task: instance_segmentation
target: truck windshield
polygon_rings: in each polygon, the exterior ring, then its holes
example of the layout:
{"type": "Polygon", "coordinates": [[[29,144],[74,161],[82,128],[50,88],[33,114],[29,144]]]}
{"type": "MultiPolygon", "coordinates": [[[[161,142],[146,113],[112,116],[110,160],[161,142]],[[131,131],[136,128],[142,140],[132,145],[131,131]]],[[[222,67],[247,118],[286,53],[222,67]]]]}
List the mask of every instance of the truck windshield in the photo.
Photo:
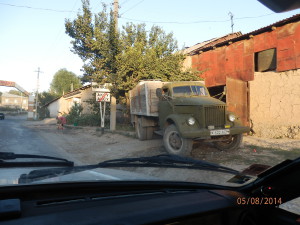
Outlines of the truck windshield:
{"type": "Polygon", "coordinates": [[[201,86],[189,85],[187,86],[183,86],[173,87],[173,94],[175,97],[178,96],[197,95],[198,96],[206,96],[208,95],[206,90],[205,87],[201,86]]]}

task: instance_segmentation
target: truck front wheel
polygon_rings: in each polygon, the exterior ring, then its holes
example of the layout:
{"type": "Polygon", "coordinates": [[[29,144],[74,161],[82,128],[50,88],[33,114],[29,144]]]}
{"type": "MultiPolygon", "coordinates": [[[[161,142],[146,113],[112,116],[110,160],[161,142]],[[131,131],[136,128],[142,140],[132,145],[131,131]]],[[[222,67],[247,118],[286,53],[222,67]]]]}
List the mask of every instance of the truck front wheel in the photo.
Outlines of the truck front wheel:
{"type": "Polygon", "coordinates": [[[243,134],[236,134],[238,135],[233,135],[229,137],[227,141],[214,142],[215,147],[220,150],[225,151],[233,151],[237,150],[240,146],[242,142],[243,138],[243,134]]]}
{"type": "Polygon", "coordinates": [[[170,124],[165,130],[163,138],[164,145],[168,153],[171,154],[183,156],[190,156],[192,150],[193,144],[193,140],[191,139],[182,138],[179,133],[175,125],[174,124],[170,124]]]}

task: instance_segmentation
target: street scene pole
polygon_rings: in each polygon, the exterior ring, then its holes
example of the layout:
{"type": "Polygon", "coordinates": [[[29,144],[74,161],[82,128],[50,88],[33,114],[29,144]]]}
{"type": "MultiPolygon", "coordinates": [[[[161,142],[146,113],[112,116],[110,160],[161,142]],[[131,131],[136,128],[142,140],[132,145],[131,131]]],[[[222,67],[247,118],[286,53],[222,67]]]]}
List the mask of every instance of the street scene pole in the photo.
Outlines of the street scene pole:
{"type": "Polygon", "coordinates": [[[233,25],[234,27],[233,18],[234,16],[231,11],[230,13],[229,11],[228,15],[230,16],[231,24],[231,33],[233,33],[233,25]]]}
{"type": "Polygon", "coordinates": [[[37,109],[38,103],[38,95],[39,81],[39,75],[41,71],[40,72],[40,68],[39,66],[37,71],[34,72],[37,72],[37,84],[36,95],[35,110],[35,118],[37,121],[38,117],[37,109]]]}
{"type": "MultiPolygon", "coordinates": [[[[116,99],[112,94],[111,98],[110,109],[110,130],[112,130],[112,131],[116,129],[116,99]]],[[[114,15],[115,27],[115,31],[118,32],[118,13],[119,5],[118,0],[114,0],[114,15]]]]}

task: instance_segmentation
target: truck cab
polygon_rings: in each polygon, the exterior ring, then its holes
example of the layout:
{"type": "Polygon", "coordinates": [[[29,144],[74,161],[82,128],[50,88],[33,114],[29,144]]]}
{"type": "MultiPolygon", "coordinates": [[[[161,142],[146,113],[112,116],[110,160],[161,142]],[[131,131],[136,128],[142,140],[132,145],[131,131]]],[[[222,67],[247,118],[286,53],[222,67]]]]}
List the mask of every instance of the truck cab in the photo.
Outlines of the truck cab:
{"type": "MultiPolygon", "coordinates": [[[[188,156],[191,152],[194,141],[206,141],[213,142],[216,148],[223,150],[230,151],[238,149],[242,141],[243,133],[249,132],[250,128],[243,125],[237,116],[233,113],[228,111],[225,103],[210,96],[207,89],[202,81],[179,81],[177,82],[161,82],[159,88],[159,83],[148,85],[144,82],[144,88],[139,89],[138,94],[145,93],[145,105],[157,105],[157,114],[147,115],[147,113],[135,115],[135,124],[138,136],[141,140],[141,134],[145,134],[143,139],[148,139],[154,131],[163,135],[163,139],[164,145],[168,153],[172,154],[188,156]],[[146,89],[155,89],[157,99],[155,101],[152,92],[146,89]]],[[[139,98],[137,99],[139,102],[143,99],[139,98]]],[[[137,105],[133,104],[133,107],[137,105]]]]}

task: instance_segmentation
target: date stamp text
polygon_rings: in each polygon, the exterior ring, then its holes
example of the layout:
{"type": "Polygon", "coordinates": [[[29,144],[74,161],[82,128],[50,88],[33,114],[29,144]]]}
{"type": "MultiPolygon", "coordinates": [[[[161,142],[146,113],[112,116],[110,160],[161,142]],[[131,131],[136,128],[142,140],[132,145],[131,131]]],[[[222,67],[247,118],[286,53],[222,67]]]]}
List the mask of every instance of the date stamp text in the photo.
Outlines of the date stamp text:
{"type": "Polygon", "coordinates": [[[278,198],[272,197],[241,197],[237,198],[237,204],[240,205],[275,205],[282,204],[282,200],[279,196],[278,198]]]}

